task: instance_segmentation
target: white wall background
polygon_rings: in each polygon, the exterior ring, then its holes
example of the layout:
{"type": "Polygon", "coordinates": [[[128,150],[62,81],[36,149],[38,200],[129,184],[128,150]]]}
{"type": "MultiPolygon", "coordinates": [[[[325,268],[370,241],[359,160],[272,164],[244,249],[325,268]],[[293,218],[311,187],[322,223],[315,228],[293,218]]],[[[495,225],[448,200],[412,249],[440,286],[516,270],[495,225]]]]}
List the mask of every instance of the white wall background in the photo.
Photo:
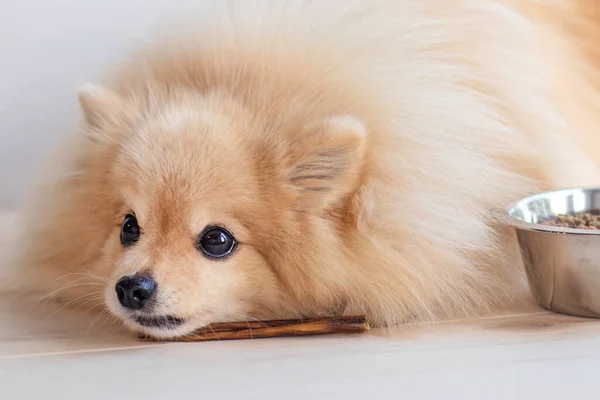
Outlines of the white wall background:
{"type": "Polygon", "coordinates": [[[107,67],[142,38],[171,16],[181,15],[189,5],[197,4],[202,0],[0,0],[0,207],[17,207],[22,201],[25,191],[44,158],[52,147],[56,146],[62,136],[76,127],[79,115],[75,94],[79,84],[101,78],[107,67]]]}

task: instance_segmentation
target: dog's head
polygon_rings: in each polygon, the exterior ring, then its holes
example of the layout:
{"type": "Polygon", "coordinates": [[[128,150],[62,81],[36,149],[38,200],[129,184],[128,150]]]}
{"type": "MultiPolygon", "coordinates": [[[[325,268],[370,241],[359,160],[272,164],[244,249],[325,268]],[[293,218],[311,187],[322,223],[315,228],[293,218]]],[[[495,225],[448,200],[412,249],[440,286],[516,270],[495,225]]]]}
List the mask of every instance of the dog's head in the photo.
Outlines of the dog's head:
{"type": "Polygon", "coordinates": [[[288,118],[287,122],[274,124],[273,119],[240,104],[224,93],[191,94],[183,92],[140,105],[136,100],[97,86],[88,86],[79,93],[90,141],[106,149],[107,186],[118,207],[114,211],[113,228],[104,245],[102,265],[110,279],[105,291],[106,302],[110,310],[133,329],[158,337],[183,335],[212,322],[272,318],[331,311],[342,306],[340,293],[348,291],[348,278],[344,270],[344,238],[353,207],[352,196],[357,190],[363,168],[366,137],[365,126],[355,118],[346,116],[323,116],[307,122],[304,118],[288,118]]]}

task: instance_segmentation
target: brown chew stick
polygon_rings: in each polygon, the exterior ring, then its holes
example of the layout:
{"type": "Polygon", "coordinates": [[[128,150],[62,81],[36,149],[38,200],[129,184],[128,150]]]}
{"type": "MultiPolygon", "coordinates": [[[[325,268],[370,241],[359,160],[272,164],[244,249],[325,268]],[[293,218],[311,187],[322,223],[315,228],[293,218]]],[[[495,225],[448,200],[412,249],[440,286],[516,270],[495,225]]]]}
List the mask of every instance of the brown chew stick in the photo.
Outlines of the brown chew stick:
{"type": "Polygon", "coordinates": [[[171,341],[186,342],[228,340],[251,339],[297,336],[362,333],[370,329],[365,316],[347,316],[343,317],[320,318],[300,320],[282,320],[217,323],[212,324],[208,327],[200,329],[189,335],[181,337],[168,339],[157,339],[146,336],[140,336],[140,340],[147,341],[171,341]]]}

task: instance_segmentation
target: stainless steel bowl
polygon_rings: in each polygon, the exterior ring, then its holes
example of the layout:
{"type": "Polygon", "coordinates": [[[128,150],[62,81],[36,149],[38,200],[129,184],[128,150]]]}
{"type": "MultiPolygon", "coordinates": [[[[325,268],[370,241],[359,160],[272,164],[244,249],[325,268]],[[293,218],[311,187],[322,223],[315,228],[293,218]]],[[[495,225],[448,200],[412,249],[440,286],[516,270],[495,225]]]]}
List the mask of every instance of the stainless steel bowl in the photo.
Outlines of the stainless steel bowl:
{"type": "Polygon", "coordinates": [[[575,229],[541,225],[540,222],[552,219],[560,214],[569,214],[589,212],[600,214],[600,188],[578,188],[552,191],[531,196],[521,200],[512,206],[509,210],[511,224],[516,228],[520,248],[530,285],[540,305],[556,312],[579,316],[600,318],[600,230],[575,229]]]}

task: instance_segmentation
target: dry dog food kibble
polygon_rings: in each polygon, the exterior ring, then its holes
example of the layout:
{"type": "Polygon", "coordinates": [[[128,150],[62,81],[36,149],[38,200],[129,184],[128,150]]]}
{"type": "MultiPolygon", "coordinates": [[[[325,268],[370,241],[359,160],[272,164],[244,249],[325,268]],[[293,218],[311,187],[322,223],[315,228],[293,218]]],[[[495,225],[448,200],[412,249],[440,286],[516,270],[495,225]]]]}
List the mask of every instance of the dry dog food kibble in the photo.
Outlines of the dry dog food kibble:
{"type": "Polygon", "coordinates": [[[571,228],[580,229],[596,230],[600,230],[600,215],[595,215],[588,213],[583,213],[579,214],[570,215],[566,214],[560,214],[554,219],[541,222],[542,225],[571,228]]]}

